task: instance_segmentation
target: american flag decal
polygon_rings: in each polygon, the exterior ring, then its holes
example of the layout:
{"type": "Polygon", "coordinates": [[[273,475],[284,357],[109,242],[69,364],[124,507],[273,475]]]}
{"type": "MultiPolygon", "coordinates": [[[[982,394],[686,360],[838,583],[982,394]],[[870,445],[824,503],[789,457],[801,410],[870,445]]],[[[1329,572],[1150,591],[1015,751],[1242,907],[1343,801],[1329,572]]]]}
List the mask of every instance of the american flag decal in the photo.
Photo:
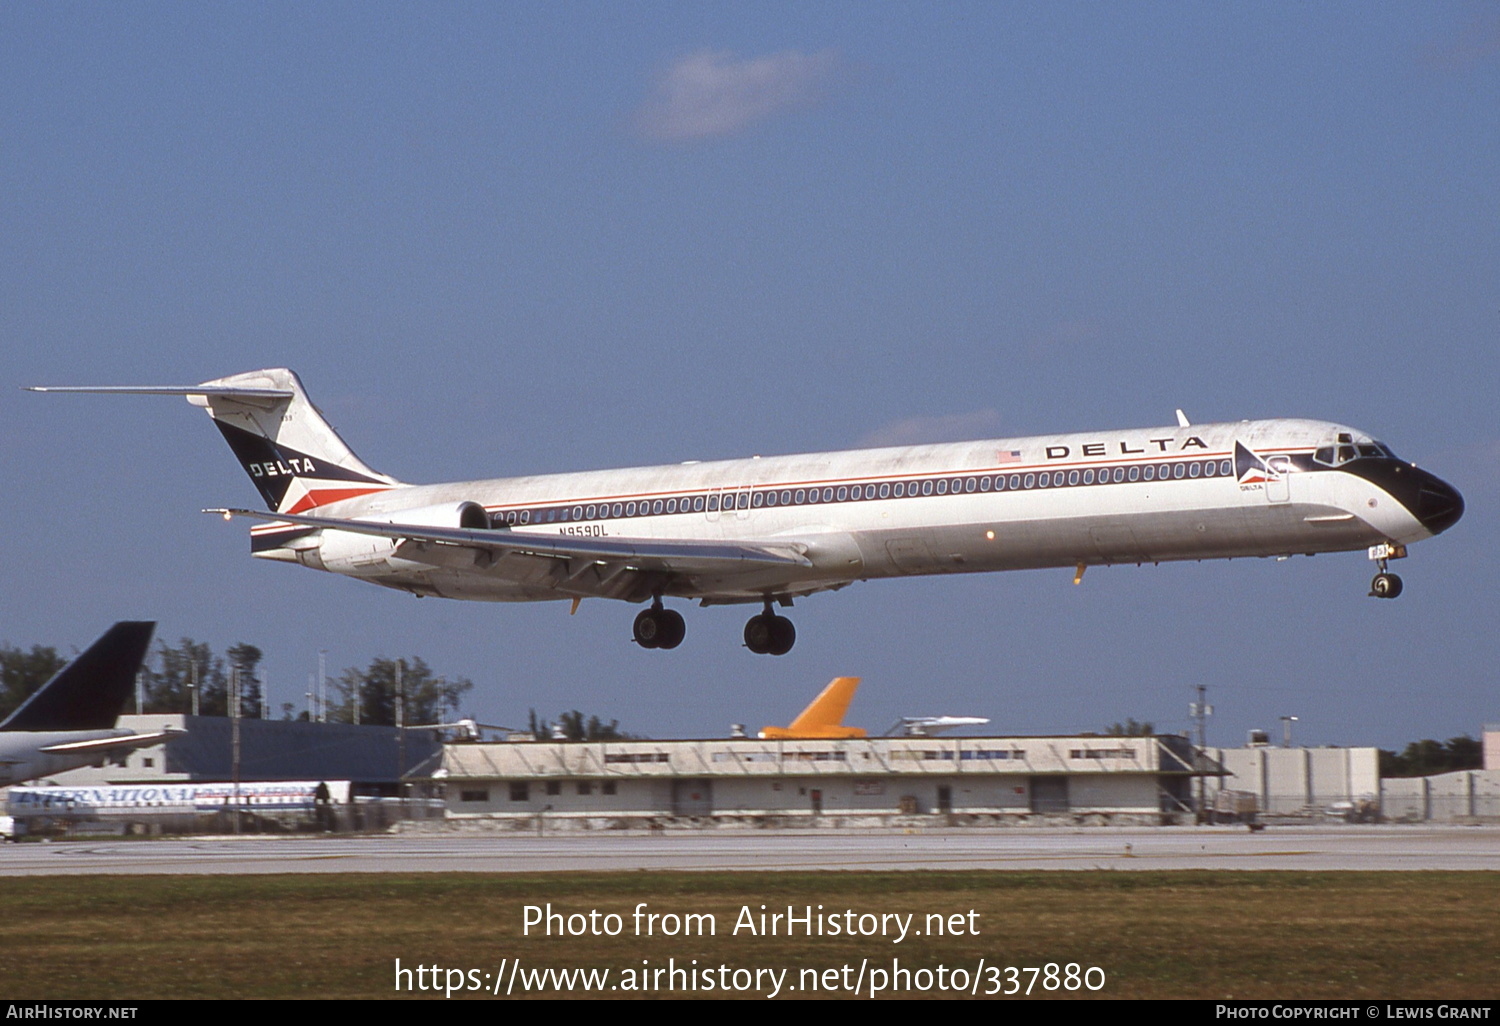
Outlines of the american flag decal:
{"type": "Polygon", "coordinates": [[[1006,464],[1019,462],[1021,458],[1021,452],[1018,450],[997,450],[995,455],[997,464],[1006,464]]]}

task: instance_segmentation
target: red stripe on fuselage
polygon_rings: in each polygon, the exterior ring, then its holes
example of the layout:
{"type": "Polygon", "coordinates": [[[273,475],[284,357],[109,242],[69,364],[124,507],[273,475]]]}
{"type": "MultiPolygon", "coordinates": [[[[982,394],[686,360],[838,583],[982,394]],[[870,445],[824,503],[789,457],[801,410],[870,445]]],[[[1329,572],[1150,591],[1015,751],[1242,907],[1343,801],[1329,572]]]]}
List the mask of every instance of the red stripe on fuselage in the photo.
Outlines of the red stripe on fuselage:
{"type": "Polygon", "coordinates": [[[299,514],[326,504],[388,490],[384,487],[364,487],[355,488],[310,490],[289,509],[278,511],[293,514],[299,514]]]}

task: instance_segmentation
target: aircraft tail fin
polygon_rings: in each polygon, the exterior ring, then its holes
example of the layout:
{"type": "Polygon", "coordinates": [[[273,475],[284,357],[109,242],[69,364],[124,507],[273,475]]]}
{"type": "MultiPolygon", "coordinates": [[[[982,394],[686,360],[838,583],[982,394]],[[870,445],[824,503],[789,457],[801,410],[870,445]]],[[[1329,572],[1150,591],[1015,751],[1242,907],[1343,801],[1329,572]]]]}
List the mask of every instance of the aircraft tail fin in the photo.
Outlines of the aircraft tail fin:
{"type": "Polygon", "coordinates": [[[34,387],[33,391],[120,394],[160,394],[185,396],[191,404],[207,410],[269,508],[276,512],[299,513],[329,503],[399,486],[400,482],[367,466],[347,445],[308,397],[296,373],[282,367],[237,374],[191,386],[34,387]]]}
{"type": "Polygon", "coordinates": [[[61,731],[107,729],[114,727],[120,711],[133,691],[137,674],[146,656],[155,626],[154,622],[123,621],[115,624],[88,648],[33,694],[0,725],[0,732],[21,731],[61,731]]]}
{"type": "Polygon", "coordinates": [[[772,739],[783,738],[854,738],[867,736],[863,728],[842,726],[842,721],[861,681],[860,677],[837,677],[786,727],[764,727],[759,737],[772,739]]]}

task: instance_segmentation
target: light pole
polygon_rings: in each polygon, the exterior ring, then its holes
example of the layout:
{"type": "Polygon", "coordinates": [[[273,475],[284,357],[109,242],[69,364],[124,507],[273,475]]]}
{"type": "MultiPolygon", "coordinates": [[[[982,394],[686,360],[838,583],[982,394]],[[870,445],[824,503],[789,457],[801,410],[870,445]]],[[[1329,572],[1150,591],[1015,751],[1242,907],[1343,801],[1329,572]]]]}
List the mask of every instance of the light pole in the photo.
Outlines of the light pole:
{"type": "Polygon", "coordinates": [[[395,718],[398,734],[398,767],[397,784],[401,818],[406,819],[406,787],[404,776],[406,757],[406,749],[404,715],[404,659],[398,659],[394,667],[395,677],[395,718]]]}
{"type": "Polygon", "coordinates": [[[241,750],[240,721],[239,667],[231,667],[229,706],[228,711],[231,719],[232,775],[234,800],[233,805],[234,825],[233,832],[237,835],[241,833],[241,794],[240,790],[241,750]]]}
{"type": "Polygon", "coordinates": [[[1202,760],[1206,758],[1206,718],[1214,713],[1212,707],[1206,703],[1206,685],[1197,685],[1196,689],[1198,701],[1190,703],[1190,715],[1195,722],[1197,735],[1197,749],[1194,770],[1197,776],[1197,798],[1195,814],[1195,822],[1200,823],[1205,822],[1206,784],[1202,760]]]}

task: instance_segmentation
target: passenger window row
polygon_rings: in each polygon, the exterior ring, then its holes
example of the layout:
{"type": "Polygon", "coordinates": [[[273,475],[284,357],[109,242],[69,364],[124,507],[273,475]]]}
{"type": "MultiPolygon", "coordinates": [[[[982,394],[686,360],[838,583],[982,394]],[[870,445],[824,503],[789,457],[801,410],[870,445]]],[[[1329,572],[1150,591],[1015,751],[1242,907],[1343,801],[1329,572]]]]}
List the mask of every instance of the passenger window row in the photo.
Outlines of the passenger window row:
{"type": "Polygon", "coordinates": [[[563,523],[690,513],[734,513],[741,510],[887,499],[896,499],[1131,483],[1143,483],[1233,476],[1231,459],[1136,464],[1050,471],[1025,471],[933,477],[890,482],[815,487],[726,489],[703,493],[642,500],[577,503],[567,505],[504,511],[493,516],[495,526],[563,523]]]}

